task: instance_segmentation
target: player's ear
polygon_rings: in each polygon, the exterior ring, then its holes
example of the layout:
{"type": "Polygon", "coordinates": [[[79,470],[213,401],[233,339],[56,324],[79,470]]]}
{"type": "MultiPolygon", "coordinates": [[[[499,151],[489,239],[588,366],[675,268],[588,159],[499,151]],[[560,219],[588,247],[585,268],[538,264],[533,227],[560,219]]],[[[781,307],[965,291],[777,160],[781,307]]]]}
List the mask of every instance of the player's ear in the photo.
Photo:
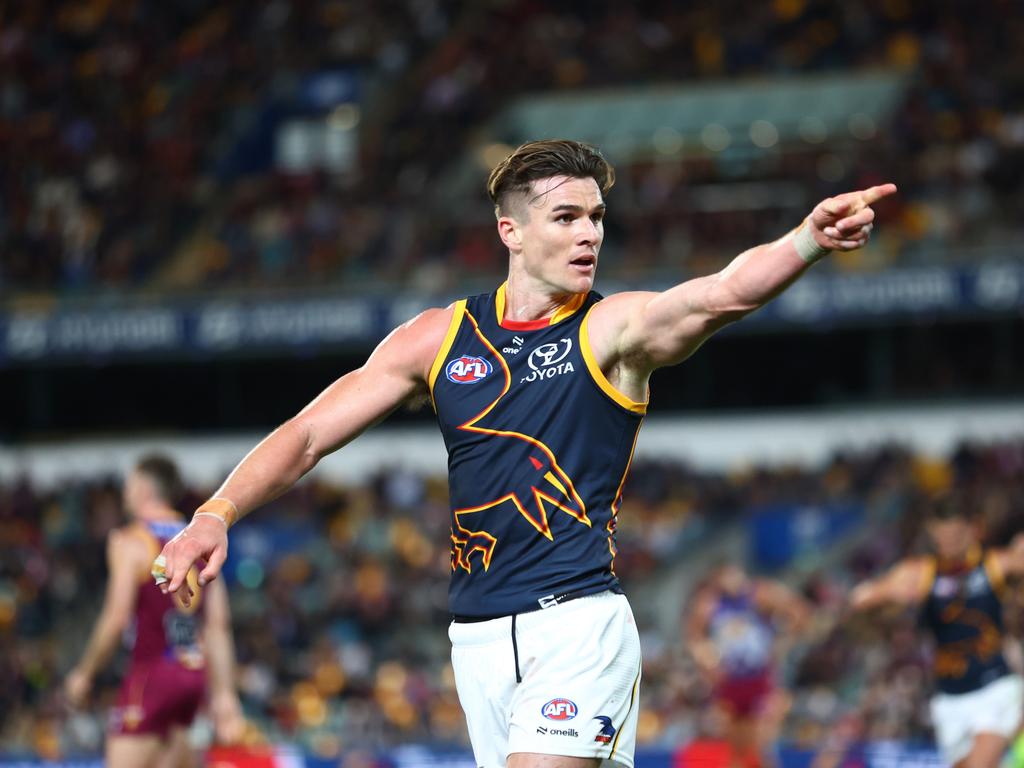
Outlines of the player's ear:
{"type": "Polygon", "coordinates": [[[511,216],[499,216],[497,223],[497,228],[499,236],[506,247],[512,252],[517,252],[521,250],[522,246],[522,237],[521,226],[517,220],[511,216]]]}

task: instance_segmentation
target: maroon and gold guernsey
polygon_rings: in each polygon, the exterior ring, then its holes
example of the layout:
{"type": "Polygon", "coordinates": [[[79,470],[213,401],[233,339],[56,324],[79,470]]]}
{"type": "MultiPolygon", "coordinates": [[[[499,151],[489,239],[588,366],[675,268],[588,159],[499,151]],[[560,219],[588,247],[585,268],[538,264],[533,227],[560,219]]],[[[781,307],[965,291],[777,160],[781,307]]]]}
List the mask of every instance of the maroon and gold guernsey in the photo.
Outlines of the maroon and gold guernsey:
{"type": "MultiPolygon", "coordinates": [[[[147,573],[138,586],[134,622],[128,636],[131,655],[129,671],[121,687],[117,703],[111,713],[110,732],[123,735],[155,733],[164,736],[171,727],[187,727],[193,719],[204,697],[206,684],[205,661],[201,644],[201,633],[205,611],[203,595],[197,584],[197,573],[194,567],[189,573],[188,582],[194,596],[189,607],[184,604],[180,595],[164,595],[147,573]]],[[[132,524],[125,533],[145,539],[155,557],[166,543],[184,528],[183,522],[147,522],[132,524]]]]}

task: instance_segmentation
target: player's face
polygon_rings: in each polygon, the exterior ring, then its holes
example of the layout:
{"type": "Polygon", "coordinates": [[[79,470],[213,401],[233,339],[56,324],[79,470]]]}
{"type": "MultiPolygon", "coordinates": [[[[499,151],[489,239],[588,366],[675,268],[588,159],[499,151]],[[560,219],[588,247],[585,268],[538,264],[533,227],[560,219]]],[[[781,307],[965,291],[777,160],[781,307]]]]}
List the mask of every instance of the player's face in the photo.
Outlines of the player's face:
{"type": "Polygon", "coordinates": [[[122,492],[124,508],[131,514],[137,514],[144,496],[146,479],[137,471],[133,471],[126,477],[122,492]]]}
{"type": "Polygon", "coordinates": [[[517,219],[522,266],[532,277],[557,290],[569,293],[584,293],[592,289],[600,249],[604,235],[603,221],[605,206],[599,187],[593,178],[575,178],[556,176],[534,182],[532,191],[523,206],[526,214],[517,219]]]}
{"type": "Polygon", "coordinates": [[[719,586],[725,592],[731,595],[739,595],[748,588],[748,578],[745,572],[736,565],[730,564],[722,568],[719,574],[719,586]]]}
{"type": "Polygon", "coordinates": [[[976,540],[975,532],[969,521],[963,518],[954,517],[947,519],[934,519],[928,522],[928,532],[934,544],[937,554],[945,558],[957,558],[963,556],[976,540]]]}

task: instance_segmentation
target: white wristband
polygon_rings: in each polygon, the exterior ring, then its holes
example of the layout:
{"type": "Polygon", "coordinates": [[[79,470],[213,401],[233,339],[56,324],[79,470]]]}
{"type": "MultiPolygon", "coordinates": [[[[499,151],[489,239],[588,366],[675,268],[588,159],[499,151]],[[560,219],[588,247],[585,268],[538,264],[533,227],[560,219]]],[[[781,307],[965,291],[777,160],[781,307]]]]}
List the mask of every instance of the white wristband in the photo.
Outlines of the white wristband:
{"type": "Polygon", "coordinates": [[[236,522],[239,516],[239,511],[236,505],[228,498],[215,496],[211,498],[199,507],[193,515],[193,519],[200,515],[204,515],[218,517],[228,529],[236,522]]]}
{"type": "Polygon", "coordinates": [[[807,264],[812,264],[829,254],[831,250],[819,244],[814,238],[808,225],[805,223],[798,228],[793,237],[792,242],[797,253],[807,264]]]}
{"type": "Polygon", "coordinates": [[[210,512],[194,512],[192,519],[194,519],[202,516],[214,518],[220,521],[224,525],[227,530],[228,524],[225,518],[220,515],[210,512]]]}

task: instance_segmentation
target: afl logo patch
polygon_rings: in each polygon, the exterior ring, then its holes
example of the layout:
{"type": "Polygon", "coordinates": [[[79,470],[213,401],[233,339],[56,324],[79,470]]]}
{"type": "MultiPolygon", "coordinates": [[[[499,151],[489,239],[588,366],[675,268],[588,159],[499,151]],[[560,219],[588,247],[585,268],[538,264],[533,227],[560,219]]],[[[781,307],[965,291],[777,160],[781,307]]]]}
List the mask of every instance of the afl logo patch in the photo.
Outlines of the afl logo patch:
{"type": "Polygon", "coordinates": [[[566,721],[575,718],[578,710],[576,704],[570,700],[562,698],[556,698],[546,703],[542,708],[542,715],[548,719],[558,721],[566,721]]]}
{"type": "Polygon", "coordinates": [[[461,356],[448,362],[445,369],[445,375],[452,382],[458,384],[474,384],[486,378],[493,370],[491,363],[485,359],[473,356],[461,356]]]}

